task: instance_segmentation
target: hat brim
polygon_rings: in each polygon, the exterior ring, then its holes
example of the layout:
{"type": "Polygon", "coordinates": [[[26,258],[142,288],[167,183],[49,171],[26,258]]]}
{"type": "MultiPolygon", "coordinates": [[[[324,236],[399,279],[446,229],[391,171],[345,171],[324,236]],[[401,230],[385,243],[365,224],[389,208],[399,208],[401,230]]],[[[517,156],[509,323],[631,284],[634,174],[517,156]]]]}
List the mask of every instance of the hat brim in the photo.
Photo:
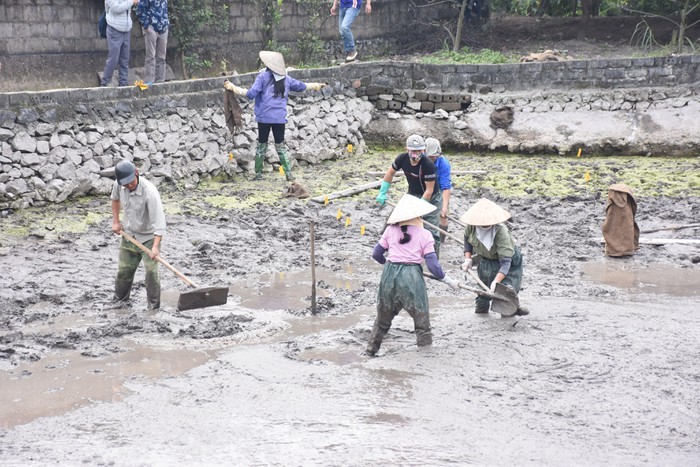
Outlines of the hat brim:
{"type": "Polygon", "coordinates": [[[433,205],[421,198],[416,197],[409,194],[404,194],[395,207],[387,221],[388,224],[393,224],[408,221],[428,214],[438,209],[433,205]]]}
{"type": "Polygon", "coordinates": [[[511,218],[511,214],[506,210],[502,208],[495,203],[485,198],[481,198],[460,217],[460,221],[466,224],[474,226],[489,226],[501,223],[511,218]]]}
{"type": "Polygon", "coordinates": [[[122,186],[123,186],[132,182],[135,178],[135,173],[133,173],[129,175],[118,180],[119,185],[122,186]]]}
{"type": "Polygon", "coordinates": [[[282,76],[286,76],[287,73],[285,64],[284,59],[281,53],[272,51],[260,51],[259,54],[260,59],[265,66],[275,73],[282,76]]]}

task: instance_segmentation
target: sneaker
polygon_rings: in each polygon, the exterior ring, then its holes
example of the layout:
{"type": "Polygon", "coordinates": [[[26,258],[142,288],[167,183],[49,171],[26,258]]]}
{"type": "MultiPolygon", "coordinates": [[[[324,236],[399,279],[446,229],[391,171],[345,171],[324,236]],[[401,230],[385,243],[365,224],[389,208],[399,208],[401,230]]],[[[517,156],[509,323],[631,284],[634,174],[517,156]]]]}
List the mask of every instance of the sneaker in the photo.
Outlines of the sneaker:
{"type": "Polygon", "coordinates": [[[529,315],[530,311],[523,307],[519,307],[516,312],[515,315],[520,316],[524,316],[529,315]]]}
{"type": "Polygon", "coordinates": [[[256,173],[254,179],[255,181],[259,181],[262,180],[262,174],[258,173],[256,173]]]}
{"type": "Polygon", "coordinates": [[[285,173],[286,180],[290,182],[294,181],[295,180],[294,176],[290,173],[285,173]]]}
{"type": "Polygon", "coordinates": [[[345,60],[346,63],[349,62],[355,61],[357,58],[358,54],[356,50],[349,53],[345,60]]]}

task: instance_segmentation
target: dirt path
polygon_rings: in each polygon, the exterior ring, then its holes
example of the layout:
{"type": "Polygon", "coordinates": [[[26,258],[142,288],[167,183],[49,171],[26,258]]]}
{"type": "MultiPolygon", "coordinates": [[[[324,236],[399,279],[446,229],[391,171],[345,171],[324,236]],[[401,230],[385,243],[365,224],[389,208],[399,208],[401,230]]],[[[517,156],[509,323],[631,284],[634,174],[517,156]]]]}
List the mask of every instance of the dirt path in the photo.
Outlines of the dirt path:
{"type": "MultiPolygon", "coordinates": [[[[521,299],[533,312],[527,318],[476,317],[469,293],[456,296],[441,283],[428,283],[435,345],[417,350],[410,320],[403,312],[397,317],[377,359],[361,356],[373,321],[376,289],[381,267],[368,258],[388,209],[378,210],[370,193],[325,206],[277,197],[284,185],[276,174],[257,186],[244,179],[178,192],[163,190],[169,225],[163,255],[202,285],[231,285],[227,306],[177,313],[174,308],[181,283],[163,269],[164,305],[159,313],[146,312],[141,270],[130,307],[111,303],[118,240],[110,234],[107,200],[88,200],[59,207],[8,214],[1,219],[0,294],[0,461],[3,465],[297,464],[413,463],[418,464],[637,464],[691,465],[700,462],[700,373],[698,369],[700,326],[700,246],[643,246],[633,258],[603,258],[601,245],[591,238],[600,236],[608,167],[633,173],[630,160],[608,163],[601,159],[592,185],[578,195],[496,197],[493,179],[457,179],[453,211],[461,213],[479,196],[487,194],[514,213],[512,227],[525,253],[526,271],[521,299]],[[308,224],[315,220],[320,313],[313,317],[308,309],[310,285],[308,224]],[[86,212],[104,212],[104,219],[83,229],[86,212]]],[[[699,164],[693,159],[673,162],[640,178],[639,221],[641,229],[696,222],[700,215],[700,188],[690,183],[682,193],[682,174],[699,164]]],[[[297,171],[303,183],[316,195],[365,182],[364,171],[385,167],[391,156],[372,155],[349,164],[345,161],[297,171]]],[[[451,156],[455,170],[478,166],[508,174],[514,167],[540,167],[538,158],[451,156]]],[[[459,277],[460,246],[449,240],[442,252],[444,268],[459,277]]],[[[699,238],[700,229],[655,232],[654,237],[699,238]]],[[[564,173],[559,182],[578,189],[578,182],[564,173]]],[[[541,176],[528,184],[533,194],[547,177],[541,176]]],[[[389,193],[397,198],[403,187],[397,186],[389,193]]]]}

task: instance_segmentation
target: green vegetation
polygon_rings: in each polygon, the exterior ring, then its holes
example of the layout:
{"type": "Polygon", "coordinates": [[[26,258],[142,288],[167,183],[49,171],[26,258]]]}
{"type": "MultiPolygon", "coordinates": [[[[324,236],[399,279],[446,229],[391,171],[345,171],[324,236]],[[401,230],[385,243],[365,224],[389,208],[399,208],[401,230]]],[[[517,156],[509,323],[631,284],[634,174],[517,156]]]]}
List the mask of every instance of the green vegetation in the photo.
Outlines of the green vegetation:
{"type": "Polygon", "coordinates": [[[489,64],[512,63],[518,62],[518,58],[514,56],[508,56],[501,53],[487,49],[483,49],[477,53],[472,52],[468,47],[463,47],[457,52],[451,50],[446,47],[440,51],[426,56],[421,59],[422,63],[433,64],[489,64]]]}
{"type": "Polygon", "coordinates": [[[228,15],[228,4],[219,5],[213,0],[172,0],[169,5],[169,14],[172,25],[171,34],[177,41],[181,57],[183,76],[187,78],[192,72],[210,68],[214,65],[208,60],[202,59],[196,51],[199,40],[206,29],[221,33],[227,32],[229,26],[228,15]]]}
{"type": "MultiPolygon", "coordinates": [[[[610,156],[601,157],[589,156],[522,155],[467,152],[448,153],[447,157],[454,170],[486,170],[486,175],[453,175],[454,197],[497,196],[507,198],[540,198],[561,199],[572,196],[588,197],[607,194],[608,187],[615,183],[624,183],[631,187],[638,199],[658,197],[700,197],[700,158],[610,156]]],[[[250,174],[237,174],[232,177],[223,176],[201,182],[197,188],[187,190],[171,185],[160,185],[160,189],[167,217],[188,216],[217,219],[226,211],[254,209],[258,206],[287,206],[291,201],[283,196],[288,185],[280,173],[265,173],[263,182],[254,182],[250,174]]],[[[109,237],[111,214],[107,197],[82,199],[44,207],[29,208],[0,219],[0,246],[7,246],[34,233],[49,237],[82,232],[97,224],[109,237]]],[[[367,177],[366,172],[384,172],[403,148],[374,146],[366,153],[320,164],[314,167],[297,167],[293,173],[312,196],[321,196],[380,179],[367,177]]],[[[408,188],[402,177],[391,187],[390,196],[395,199],[408,188]]],[[[359,200],[372,202],[378,191],[370,190],[354,196],[359,200]]]]}

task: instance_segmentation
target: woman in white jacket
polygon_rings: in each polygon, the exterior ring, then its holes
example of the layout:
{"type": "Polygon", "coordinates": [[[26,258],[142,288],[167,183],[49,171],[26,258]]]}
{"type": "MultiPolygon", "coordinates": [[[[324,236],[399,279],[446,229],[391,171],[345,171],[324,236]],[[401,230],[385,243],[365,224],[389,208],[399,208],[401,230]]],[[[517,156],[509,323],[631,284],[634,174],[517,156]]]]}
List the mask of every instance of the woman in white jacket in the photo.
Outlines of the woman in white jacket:
{"type": "Polygon", "coordinates": [[[138,4],[139,0],[105,0],[105,5],[107,28],[108,55],[100,85],[107,86],[111,83],[113,74],[116,67],[119,66],[118,77],[118,82],[119,86],[128,86],[128,72],[130,52],[130,37],[132,25],[131,13],[131,9],[138,4]]]}

